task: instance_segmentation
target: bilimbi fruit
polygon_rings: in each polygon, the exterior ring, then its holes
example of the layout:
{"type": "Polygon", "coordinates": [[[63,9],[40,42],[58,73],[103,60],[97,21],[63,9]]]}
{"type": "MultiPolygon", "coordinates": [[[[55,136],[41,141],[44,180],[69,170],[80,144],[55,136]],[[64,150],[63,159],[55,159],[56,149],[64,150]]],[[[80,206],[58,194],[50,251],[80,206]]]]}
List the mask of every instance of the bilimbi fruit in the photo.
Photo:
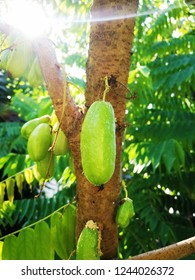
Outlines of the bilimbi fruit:
{"type": "Polygon", "coordinates": [[[52,144],[55,144],[54,147],[54,154],[57,155],[65,155],[67,152],[69,148],[68,145],[68,141],[66,136],[59,126],[59,122],[57,120],[53,127],[52,134],[52,144]],[[55,140],[55,143],[54,142],[55,140]]]}
{"type": "Polygon", "coordinates": [[[88,181],[97,186],[104,184],[109,181],[112,176],[114,172],[115,167],[116,149],[115,122],[114,111],[111,103],[103,101],[95,101],[90,107],[87,112],[82,126],[80,139],[81,157],[82,165],[84,174],[88,181]]]}
{"type": "Polygon", "coordinates": [[[118,207],[116,217],[116,221],[117,225],[121,227],[122,228],[126,228],[129,224],[131,219],[135,214],[133,205],[133,201],[129,198],[128,197],[124,199],[123,198],[122,204],[118,207]]]}
{"type": "Polygon", "coordinates": [[[36,127],[30,135],[29,137],[27,146],[29,155],[32,160],[36,161],[40,161],[44,159],[51,145],[51,130],[49,124],[45,123],[41,123],[36,127]]]}
{"type": "Polygon", "coordinates": [[[89,220],[81,232],[77,243],[76,255],[76,259],[79,260],[100,260],[101,252],[100,248],[99,247],[101,239],[100,236],[98,227],[96,223],[91,220],[89,220]]]}

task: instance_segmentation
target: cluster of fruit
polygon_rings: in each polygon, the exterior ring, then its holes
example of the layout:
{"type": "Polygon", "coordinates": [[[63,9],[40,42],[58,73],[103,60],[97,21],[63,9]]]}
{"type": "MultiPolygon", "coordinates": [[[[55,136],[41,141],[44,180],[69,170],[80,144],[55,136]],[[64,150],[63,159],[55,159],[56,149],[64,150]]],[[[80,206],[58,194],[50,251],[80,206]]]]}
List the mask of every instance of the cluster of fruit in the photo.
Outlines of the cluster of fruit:
{"type": "MultiPolygon", "coordinates": [[[[80,142],[81,158],[84,175],[93,185],[98,186],[104,184],[110,180],[114,172],[115,166],[116,151],[115,120],[113,107],[109,102],[101,101],[97,101],[92,104],[87,112],[81,129],[80,142]]],[[[37,169],[41,177],[46,178],[53,176],[55,169],[55,155],[64,155],[68,150],[68,142],[66,137],[60,128],[58,120],[56,118],[52,119],[48,114],[39,118],[34,119],[24,124],[21,130],[22,135],[28,140],[28,152],[31,159],[36,162],[37,169]]],[[[87,259],[96,260],[100,259],[101,255],[100,245],[101,241],[101,234],[98,225],[91,220],[86,223],[79,237],[76,248],[76,257],[78,260],[87,259]]],[[[131,219],[134,215],[133,201],[129,198],[126,198],[121,201],[116,214],[116,222],[119,227],[124,228],[128,226],[131,219]]],[[[61,248],[61,242],[56,242],[56,250],[58,254],[64,257],[64,253],[63,250],[67,250],[67,248],[61,248]]],[[[71,226],[72,231],[75,231],[75,221],[71,226]]],[[[60,214],[58,213],[52,217],[57,219],[60,214]]],[[[72,248],[69,248],[67,256],[71,253],[72,248]]],[[[70,206],[69,210],[76,211],[76,209],[70,209],[74,206],[70,206]]],[[[64,225],[59,224],[59,227],[64,225]]],[[[69,235],[68,240],[71,238],[69,235]]],[[[72,241],[67,243],[72,243],[72,241]]]]}
{"type": "Polygon", "coordinates": [[[33,119],[27,122],[22,126],[21,131],[22,136],[28,140],[27,147],[30,158],[36,163],[36,167],[41,179],[42,178],[47,179],[53,176],[55,172],[56,162],[56,156],[61,155],[65,155],[69,150],[68,146],[68,142],[67,138],[59,126],[59,123],[54,113],[53,116],[45,115],[41,117],[33,119]]]}
{"type": "Polygon", "coordinates": [[[0,68],[1,68],[9,72],[13,78],[23,77],[26,78],[31,86],[39,86],[43,82],[43,78],[38,60],[38,59],[32,47],[32,42],[25,37],[14,33],[6,37],[1,45],[0,56],[0,68]]]}

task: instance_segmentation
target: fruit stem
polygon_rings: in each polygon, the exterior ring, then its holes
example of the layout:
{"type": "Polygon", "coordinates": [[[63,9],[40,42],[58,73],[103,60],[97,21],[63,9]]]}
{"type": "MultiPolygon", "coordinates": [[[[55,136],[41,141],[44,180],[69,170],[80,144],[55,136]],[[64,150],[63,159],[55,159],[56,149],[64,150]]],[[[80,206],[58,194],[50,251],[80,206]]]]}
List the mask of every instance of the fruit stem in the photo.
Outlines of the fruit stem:
{"type": "Polygon", "coordinates": [[[66,102],[66,75],[64,75],[64,95],[62,111],[59,122],[59,126],[56,132],[56,134],[53,142],[52,145],[49,150],[51,151],[50,158],[47,170],[46,172],[45,177],[40,187],[40,193],[35,197],[38,198],[40,196],[42,192],[46,182],[47,177],[49,174],[50,169],[53,156],[54,156],[54,152],[55,146],[59,132],[65,110],[66,102]]]}
{"type": "Polygon", "coordinates": [[[122,186],[125,193],[125,198],[128,198],[128,194],[127,187],[124,181],[122,181],[122,186]]]}
{"type": "Polygon", "coordinates": [[[108,77],[106,75],[104,79],[105,85],[105,89],[103,93],[103,100],[104,102],[106,98],[106,94],[109,92],[110,88],[108,81],[108,77]]]}

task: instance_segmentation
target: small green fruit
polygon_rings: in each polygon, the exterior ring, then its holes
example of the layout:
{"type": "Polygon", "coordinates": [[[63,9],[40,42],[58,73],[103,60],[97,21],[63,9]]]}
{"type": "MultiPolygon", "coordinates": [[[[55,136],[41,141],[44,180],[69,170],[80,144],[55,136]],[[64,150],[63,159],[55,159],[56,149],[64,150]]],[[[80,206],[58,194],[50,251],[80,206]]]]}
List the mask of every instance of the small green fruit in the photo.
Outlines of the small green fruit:
{"type": "Polygon", "coordinates": [[[78,240],[76,254],[76,259],[79,260],[100,260],[101,252],[99,246],[99,233],[97,224],[91,220],[87,222],[80,235],[78,240]]]}
{"type": "Polygon", "coordinates": [[[130,198],[126,198],[122,201],[124,202],[118,207],[116,217],[116,221],[117,225],[121,227],[122,228],[126,228],[128,226],[131,219],[135,214],[134,211],[133,202],[130,198]]]}
{"type": "Polygon", "coordinates": [[[50,128],[49,124],[43,123],[37,126],[30,135],[27,146],[29,155],[32,160],[36,161],[40,161],[44,159],[51,145],[51,137],[50,128]]]}
{"type": "Polygon", "coordinates": [[[33,130],[40,124],[42,123],[46,123],[49,124],[50,120],[50,116],[48,115],[44,115],[44,116],[37,118],[31,120],[27,122],[23,125],[21,129],[21,133],[24,138],[28,139],[33,130]]]}
{"type": "Polygon", "coordinates": [[[62,130],[60,129],[59,128],[59,124],[58,120],[54,125],[52,133],[52,142],[53,144],[58,130],[58,128],[59,130],[57,137],[54,148],[54,154],[57,155],[65,155],[68,151],[68,141],[66,136],[62,130]]]}
{"type": "Polygon", "coordinates": [[[55,172],[56,164],[56,160],[54,154],[51,159],[51,152],[47,152],[44,158],[41,160],[37,162],[36,161],[37,169],[38,173],[39,173],[41,178],[45,178],[47,179],[53,176],[55,172]]]}

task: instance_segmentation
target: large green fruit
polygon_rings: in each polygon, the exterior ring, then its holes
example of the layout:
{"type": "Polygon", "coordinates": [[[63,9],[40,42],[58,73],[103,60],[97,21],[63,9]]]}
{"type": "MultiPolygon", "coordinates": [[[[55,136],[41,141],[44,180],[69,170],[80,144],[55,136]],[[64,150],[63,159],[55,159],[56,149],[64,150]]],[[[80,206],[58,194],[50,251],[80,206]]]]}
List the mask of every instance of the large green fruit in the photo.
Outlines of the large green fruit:
{"type": "Polygon", "coordinates": [[[116,217],[116,221],[117,225],[121,227],[122,228],[126,228],[128,226],[131,219],[135,214],[134,212],[133,201],[129,198],[125,198],[122,202],[122,204],[118,207],[116,217]]]}
{"type": "Polygon", "coordinates": [[[21,133],[24,138],[28,139],[33,130],[40,124],[43,123],[48,123],[49,125],[50,120],[50,116],[48,115],[44,115],[44,116],[37,118],[31,120],[27,122],[23,125],[21,129],[21,133]]]}
{"type": "Polygon", "coordinates": [[[79,260],[100,260],[101,250],[100,252],[99,243],[99,233],[98,229],[97,224],[91,220],[87,222],[80,235],[77,244],[76,255],[76,259],[79,260]]]}
{"type": "Polygon", "coordinates": [[[68,149],[68,141],[66,136],[62,130],[60,129],[59,128],[59,124],[58,120],[54,125],[52,133],[52,143],[54,142],[56,135],[57,131],[59,130],[57,137],[54,148],[54,154],[57,155],[65,155],[67,153],[68,149]]]}
{"type": "Polygon", "coordinates": [[[6,70],[10,72],[13,78],[24,76],[25,76],[26,73],[25,72],[30,64],[32,63],[33,55],[32,47],[30,42],[25,39],[23,36],[19,37],[13,42],[13,49],[11,54],[7,61],[6,70]]]}
{"type": "Polygon", "coordinates": [[[114,111],[112,106],[109,102],[99,101],[95,101],[90,107],[86,115],[82,126],[80,143],[81,151],[81,157],[83,170],[84,174],[89,181],[93,184],[98,186],[103,184],[107,182],[112,176],[115,168],[116,146],[115,131],[115,122],[114,111]]]}
{"type": "Polygon", "coordinates": [[[44,159],[51,145],[51,137],[50,128],[49,124],[43,123],[37,126],[30,135],[27,146],[29,155],[32,160],[36,161],[40,161],[44,159]]]}
{"type": "Polygon", "coordinates": [[[56,166],[56,159],[54,155],[51,158],[51,152],[48,151],[43,159],[37,162],[36,161],[37,166],[37,170],[41,178],[47,178],[45,179],[52,177],[54,175],[56,166]]]}

